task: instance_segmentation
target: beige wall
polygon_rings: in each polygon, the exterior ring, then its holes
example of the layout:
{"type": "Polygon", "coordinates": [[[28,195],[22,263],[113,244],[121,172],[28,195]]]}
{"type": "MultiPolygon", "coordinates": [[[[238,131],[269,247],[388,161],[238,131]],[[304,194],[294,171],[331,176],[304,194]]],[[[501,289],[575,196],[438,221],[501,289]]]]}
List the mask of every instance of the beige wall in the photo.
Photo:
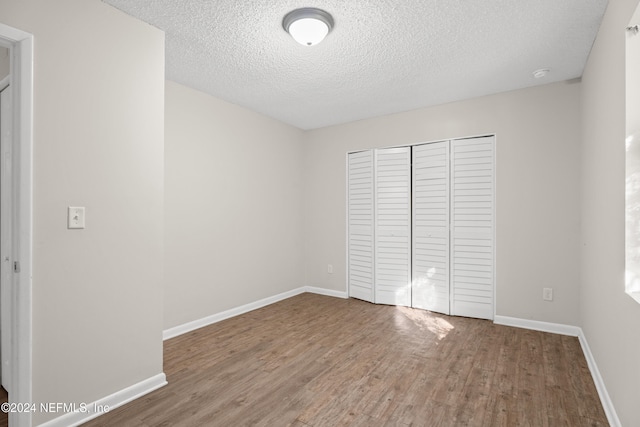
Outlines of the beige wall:
{"type": "MultiPolygon", "coordinates": [[[[35,58],[34,111],[33,328],[33,402],[91,402],[162,372],[163,190],[164,34],[156,29],[131,18],[97,0],[11,0],[0,2],[0,22],[34,34],[35,58]],[[66,230],[66,206],[85,206],[87,228],[83,230],[66,230]]],[[[35,413],[34,425],[59,415],[35,413]]]]}
{"type": "Polygon", "coordinates": [[[497,315],[508,316],[574,325],[578,324],[579,176],[580,83],[565,82],[490,96],[307,132],[305,139],[305,230],[306,284],[345,292],[346,244],[345,172],[346,152],[354,150],[492,133],[497,135],[496,209],[497,229],[496,251],[497,315]],[[554,288],[554,302],[542,301],[542,287],[554,288]],[[334,264],[334,274],[327,274],[327,264],[334,264]]]}
{"type": "Polygon", "coordinates": [[[165,175],[166,257],[165,316],[164,325],[166,329],[303,286],[302,205],[303,188],[301,131],[277,121],[172,82],[166,82],[166,158],[165,175]]]}
{"type": "Polygon", "coordinates": [[[583,140],[581,149],[582,159],[582,231],[581,254],[582,258],[580,303],[582,326],[622,425],[629,426],[640,425],[640,408],[637,403],[640,392],[640,371],[638,365],[640,358],[640,305],[625,293],[624,274],[625,107],[625,29],[639,0],[617,0],[610,2],[583,76],[583,140]]]}
{"type": "Polygon", "coordinates": [[[10,66],[9,49],[0,46],[0,80],[9,75],[10,71],[10,66]]]}
{"type": "MultiPolygon", "coordinates": [[[[307,132],[299,130],[171,82],[166,83],[166,160],[163,148],[163,37],[160,31],[133,20],[97,0],[13,0],[0,2],[0,22],[35,34],[34,260],[33,299],[34,402],[84,402],[98,399],[162,371],[162,330],[305,285],[345,291],[345,158],[347,151],[490,133],[497,133],[497,315],[582,325],[623,425],[636,425],[640,419],[638,411],[640,343],[634,326],[640,324],[640,306],[624,293],[624,29],[638,0],[611,1],[582,83],[556,83],[307,132]],[[66,207],[70,205],[87,206],[87,230],[66,230],[66,207]],[[554,287],[554,302],[541,301],[542,287],[554,287]],[[334,265],[334,274],[327,274],[327,264],[334,265]],[[163,304],[163,253],[165,281],[163,304]]],[[[36,424],[54,416],[35,415],[36,424]]]]}

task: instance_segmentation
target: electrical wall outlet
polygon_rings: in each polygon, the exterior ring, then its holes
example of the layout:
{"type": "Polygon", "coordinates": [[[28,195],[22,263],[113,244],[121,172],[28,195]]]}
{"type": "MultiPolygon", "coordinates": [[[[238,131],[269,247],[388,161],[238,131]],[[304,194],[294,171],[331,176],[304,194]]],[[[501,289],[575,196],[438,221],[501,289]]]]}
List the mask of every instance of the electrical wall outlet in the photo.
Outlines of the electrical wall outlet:
{"type": "Polygon", "coordinates": [[[553,299],[553,289],[551,288],[543,288],[543,300],[548,301],[552,301],[553,299]]]}
{"type": "Polygon", "coordinates": [[[329,274],[333,274],[333,266],[332,264],[328,264],[327,269],[327,271],[329,274]]]}

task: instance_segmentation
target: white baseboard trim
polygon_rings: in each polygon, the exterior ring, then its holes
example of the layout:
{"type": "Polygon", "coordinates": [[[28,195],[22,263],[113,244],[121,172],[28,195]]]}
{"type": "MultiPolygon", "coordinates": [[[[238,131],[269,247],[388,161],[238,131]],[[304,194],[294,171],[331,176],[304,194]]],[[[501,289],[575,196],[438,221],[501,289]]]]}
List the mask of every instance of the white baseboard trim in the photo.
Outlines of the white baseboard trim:
{"type": "Polygon", "coordinates": [[[302,293],[306,292],[305,286],[279,294],[221,312],[171,328],[163,331],[163,340],[167,340],[203,327],[255,310],[302,293]]]}
{"type": "Polygon", "coordinates": [[[580,327],[560,324],[537,321],[496,315],[493,320],[495,324],[515,327],[578,337],[580,343],[594,382],[602,405],[609,423],[613,427],[621,427],[621,424],[600,373],[583,331],[580,327]]]}
{"type": "Polygon", "coordinates": [[[500,325],[517,327],[520,328],[553,333],[577,337],[581,331],[579,327],[561,324],[510,317],[496,315],[494,318],[494,323],[500,325]]]}
{"type": "Polygon", "coordinates": [[[95,402],[84,404],[76,404],[77,412],[70,412],[40,425],[40,427],[75,427],[87,422],[95,418],[160,388],[167,384],[165,373],[161,373],[103,398],[95,402]]]}
{"type": "Polygon", "coordinates": [[[331,290],[323,288],[316,287],[310,286],[306,286],[305,289],[306,292],[322,295],[345,299],[349,298],[347,292],[341,291],[331,290]]]}
{"type": "Polygon", "coordinates": [[[163,340],[167,340],[192,331],[230,318],[280,301],[306,292],[345,299],[349,297],[346,292],[332,290],[310,286],[305,286],[270,297],[266,298],[234,308],[183,324],[163,331],[163,340]]]}
{"type": "Polygon", "coordinates": [[[601,375],[582,329],[579,330],[578,338],[580,343],[597,390],[608,421],[611,427],[620,427],[622,426],[606,388],[603,379],[601,375]]]}

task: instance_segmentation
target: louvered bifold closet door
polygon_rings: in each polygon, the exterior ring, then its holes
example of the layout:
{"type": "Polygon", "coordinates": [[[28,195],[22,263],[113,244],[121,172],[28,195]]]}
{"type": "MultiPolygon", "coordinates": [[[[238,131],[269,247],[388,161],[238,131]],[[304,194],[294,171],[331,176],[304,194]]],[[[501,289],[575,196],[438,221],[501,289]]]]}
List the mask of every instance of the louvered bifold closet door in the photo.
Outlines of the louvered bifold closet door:
{"type": "Polygon", "coordinates": [[[374,173],[373,150],[348,154],[348,258],[349,296],[374,303],[374,173]]]}
{"type": "Polygon", "coordinates": [[[449,314],[450,310],[449,261],[450,252],[449,238],[449,141],[413,146],[413,218],[412,307],[449,314]]]}
{"type": "Polygon", "coordinates": [[[451,276],[451,314],[478,318],[493,319],[494,311],[494,264],[493,260],[494,248],[494,136],[452,141],[451,152],[451,213],[452,217],[451,228],[451,257],[452,261],[451,276]]]}
{"type": "Polygon", "coordinates": [[[410,266],[411,256],[411,183],[410,147],[380,149],[375,151],[375,192],[376,196],[375,207],[375,303],[410,306],[411,302],[411,270],[410,266]]]}

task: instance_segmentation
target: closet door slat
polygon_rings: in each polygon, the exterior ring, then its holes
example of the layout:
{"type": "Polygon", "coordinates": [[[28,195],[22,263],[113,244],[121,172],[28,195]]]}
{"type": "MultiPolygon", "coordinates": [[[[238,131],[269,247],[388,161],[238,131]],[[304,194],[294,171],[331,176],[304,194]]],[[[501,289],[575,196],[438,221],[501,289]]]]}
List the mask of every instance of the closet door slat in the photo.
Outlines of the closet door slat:
{"type": "Polygon", "coordinates": [[[450,220],[449,209],[449,141],[413,146],[412,162],[413,166],[413,218],[412,307],[419,308],[446,314],[450,314],[449,257],[450,252],[449,237],[449,224],[450,220]]]}
{"type": "Polygon", "coordinates": [[[374,303],[374,175],[373,150],[348,154],[348,283],[350,296],[374,303]]]}
{"type": "Polygon", "coordinates": [[[494,184],[494,136],[452,141],[451,150],[451,284],[451,314],[478,318],[493,319],[494,313],[494,184]]]}
{"type": "Polygon", "coordinates": [[[411,175],[410,154],[412,150],[408,147],[375,150],[375,295],[375,303],[407,306],[411,306],[411,175]]]}

